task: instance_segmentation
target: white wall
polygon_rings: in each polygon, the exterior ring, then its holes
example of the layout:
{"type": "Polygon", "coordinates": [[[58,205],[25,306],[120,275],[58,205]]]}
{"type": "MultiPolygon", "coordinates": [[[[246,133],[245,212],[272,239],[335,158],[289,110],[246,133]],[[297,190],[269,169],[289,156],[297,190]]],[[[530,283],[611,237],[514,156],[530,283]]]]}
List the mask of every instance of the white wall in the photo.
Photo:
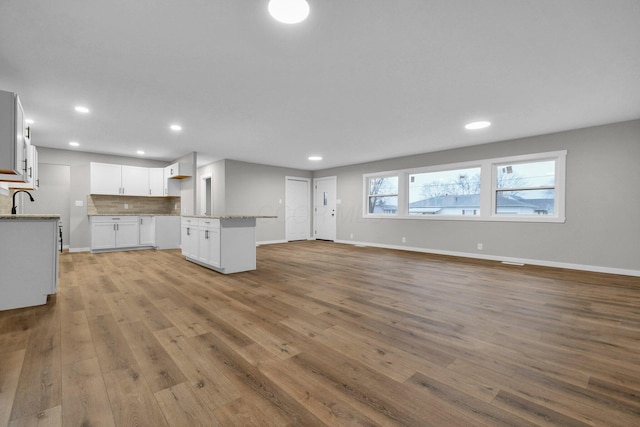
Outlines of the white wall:
{"type": "Polygon", "coordinates": [[[640,274],[640,145],[640,120],[589,128],[387,160],[315,172],[314,177],[337,176],[337,196],[342,202],[337,211],[337,241],[358,242],[375,245],[410,248],[432,252],[462,254],[495,259],[514,258],[532,261],[542,265],[586,266],[597,271],[605,271],[640,274]],[[566,223],[479,222],[411,219],[363,219],[363,174],[393,170],[557,150],[567,150],[566,223]],[[477,250],[477,243],[483,243],[483,251],[477,250]],[[406,237],[407,242],[402,244],[401,237],[406,237]]]}

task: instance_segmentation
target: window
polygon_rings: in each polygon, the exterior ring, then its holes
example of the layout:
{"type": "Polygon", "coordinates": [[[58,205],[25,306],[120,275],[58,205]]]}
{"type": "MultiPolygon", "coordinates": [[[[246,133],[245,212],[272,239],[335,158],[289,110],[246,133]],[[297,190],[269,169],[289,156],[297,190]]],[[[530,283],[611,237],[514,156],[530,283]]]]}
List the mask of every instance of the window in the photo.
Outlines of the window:
{"type": "Polygon", "coordinates": [[[498,215],[553,215],[555,211],[555,178],[556,160],[546,160],[544,161],[510,164],[512,163],[495,165],[495,197],[494,212],[498,215]]]}
{"type": "Polygon", "coordinates": [[[470,168],[420,173],[409,173],[409,196],[408,215],[478,215],[480,206],[481,167],[470,168]]]}
{"type": "Polygon", "coordinates": [[[368,184],[368,214],[394,215],[397,214],[398,202],[398,176],[375,176],[367,178],[368,184]]]}
{"type": "Polygon", "coordinates": [[[456,220],[554,222],[564,222],[564,191],[566,151],[557,151],[508,157],[445,165],[439,165],[405,170],[364,174],[365,204],[363,211],[365,218],[398,218],[456,220]]]}

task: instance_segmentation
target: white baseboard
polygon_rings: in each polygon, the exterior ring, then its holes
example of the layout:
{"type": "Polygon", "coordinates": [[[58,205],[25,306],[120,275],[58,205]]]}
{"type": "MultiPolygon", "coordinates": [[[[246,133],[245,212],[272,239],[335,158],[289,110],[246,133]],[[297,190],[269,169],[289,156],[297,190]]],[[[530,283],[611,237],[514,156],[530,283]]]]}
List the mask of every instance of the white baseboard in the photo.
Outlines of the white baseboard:
{"type": "Polygon", "coordinates": [[[76,252],[90,252],[90,248],[86,247],[87,248],[69,248],[69,252],[71,253],[76,252]]]}
{"type": "Polygon", "coordinates": [[[504,262],[516,264],[526,264],[567,269],[579,270],[602,273],[623,275],[640,277],[640,270],[636,270],[599,266],[588,265],[542,260],[529,259],[491,255],[431,249],[414,247],[392,245],[364,242],[336,240],[335,243],[348,244],[358,246],[365,246],[425,253],[463,257],[504,262]]]}
{"type": "Polygon", "coordinates": [[[276,244],[287,243],[287,241],[285,240],[273,240],[269,241],[262,241],[256,242],[256,247],[259,246],[263,245],[276,244]]]}

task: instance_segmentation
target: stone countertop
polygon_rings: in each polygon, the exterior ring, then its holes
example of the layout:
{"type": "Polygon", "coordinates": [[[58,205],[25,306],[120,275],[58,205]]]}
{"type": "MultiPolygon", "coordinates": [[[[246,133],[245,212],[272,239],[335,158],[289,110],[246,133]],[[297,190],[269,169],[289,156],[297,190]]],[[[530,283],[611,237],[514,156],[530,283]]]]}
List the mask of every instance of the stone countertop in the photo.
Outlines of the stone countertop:
{"type": "Polygon", "coordinates": [[[100,213],[96,214],[88,214],[89,217],[98,216],[180,216],[180,214],[168,214],[148,213],[100,213]]]}
{"type": "Polygon", "coordinates": [[[60,214],[18,214],[16,215],[0,214],[0,220],[60,220],[60,214]]]}
{"type": "Polygon", "coordinates": [[[266,219],[270,219],[279,218],[276,216],[271,216],[249,215],[182,215],[184,217],[195,218],[226,219],[259,219],[257,218],[266,219]]]}

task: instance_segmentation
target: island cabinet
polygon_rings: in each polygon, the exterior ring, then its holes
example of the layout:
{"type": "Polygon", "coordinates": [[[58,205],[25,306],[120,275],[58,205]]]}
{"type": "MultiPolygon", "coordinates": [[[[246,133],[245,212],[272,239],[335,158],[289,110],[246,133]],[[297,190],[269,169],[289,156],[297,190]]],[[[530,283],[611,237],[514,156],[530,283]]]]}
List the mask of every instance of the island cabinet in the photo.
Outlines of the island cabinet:
{"type": "Polygon", "coordinates": [[[187,260],[225,274],[247,271],[256,269],[256,238],[255,234],[256,218],[267,218],[254,216],[191,216],[182,218],[182,253],[187,260]]]}
{"type": "Polygon", "coordinates": [[[59,246],[58,231],[59,215],[0,215],[0,235],[2,243],[0,247],[0,269],[2,273],[0,280],[0,310],[4,310],[46,304],[48,295],[57,293],[58,283],[58,250],[59,246]]]}

